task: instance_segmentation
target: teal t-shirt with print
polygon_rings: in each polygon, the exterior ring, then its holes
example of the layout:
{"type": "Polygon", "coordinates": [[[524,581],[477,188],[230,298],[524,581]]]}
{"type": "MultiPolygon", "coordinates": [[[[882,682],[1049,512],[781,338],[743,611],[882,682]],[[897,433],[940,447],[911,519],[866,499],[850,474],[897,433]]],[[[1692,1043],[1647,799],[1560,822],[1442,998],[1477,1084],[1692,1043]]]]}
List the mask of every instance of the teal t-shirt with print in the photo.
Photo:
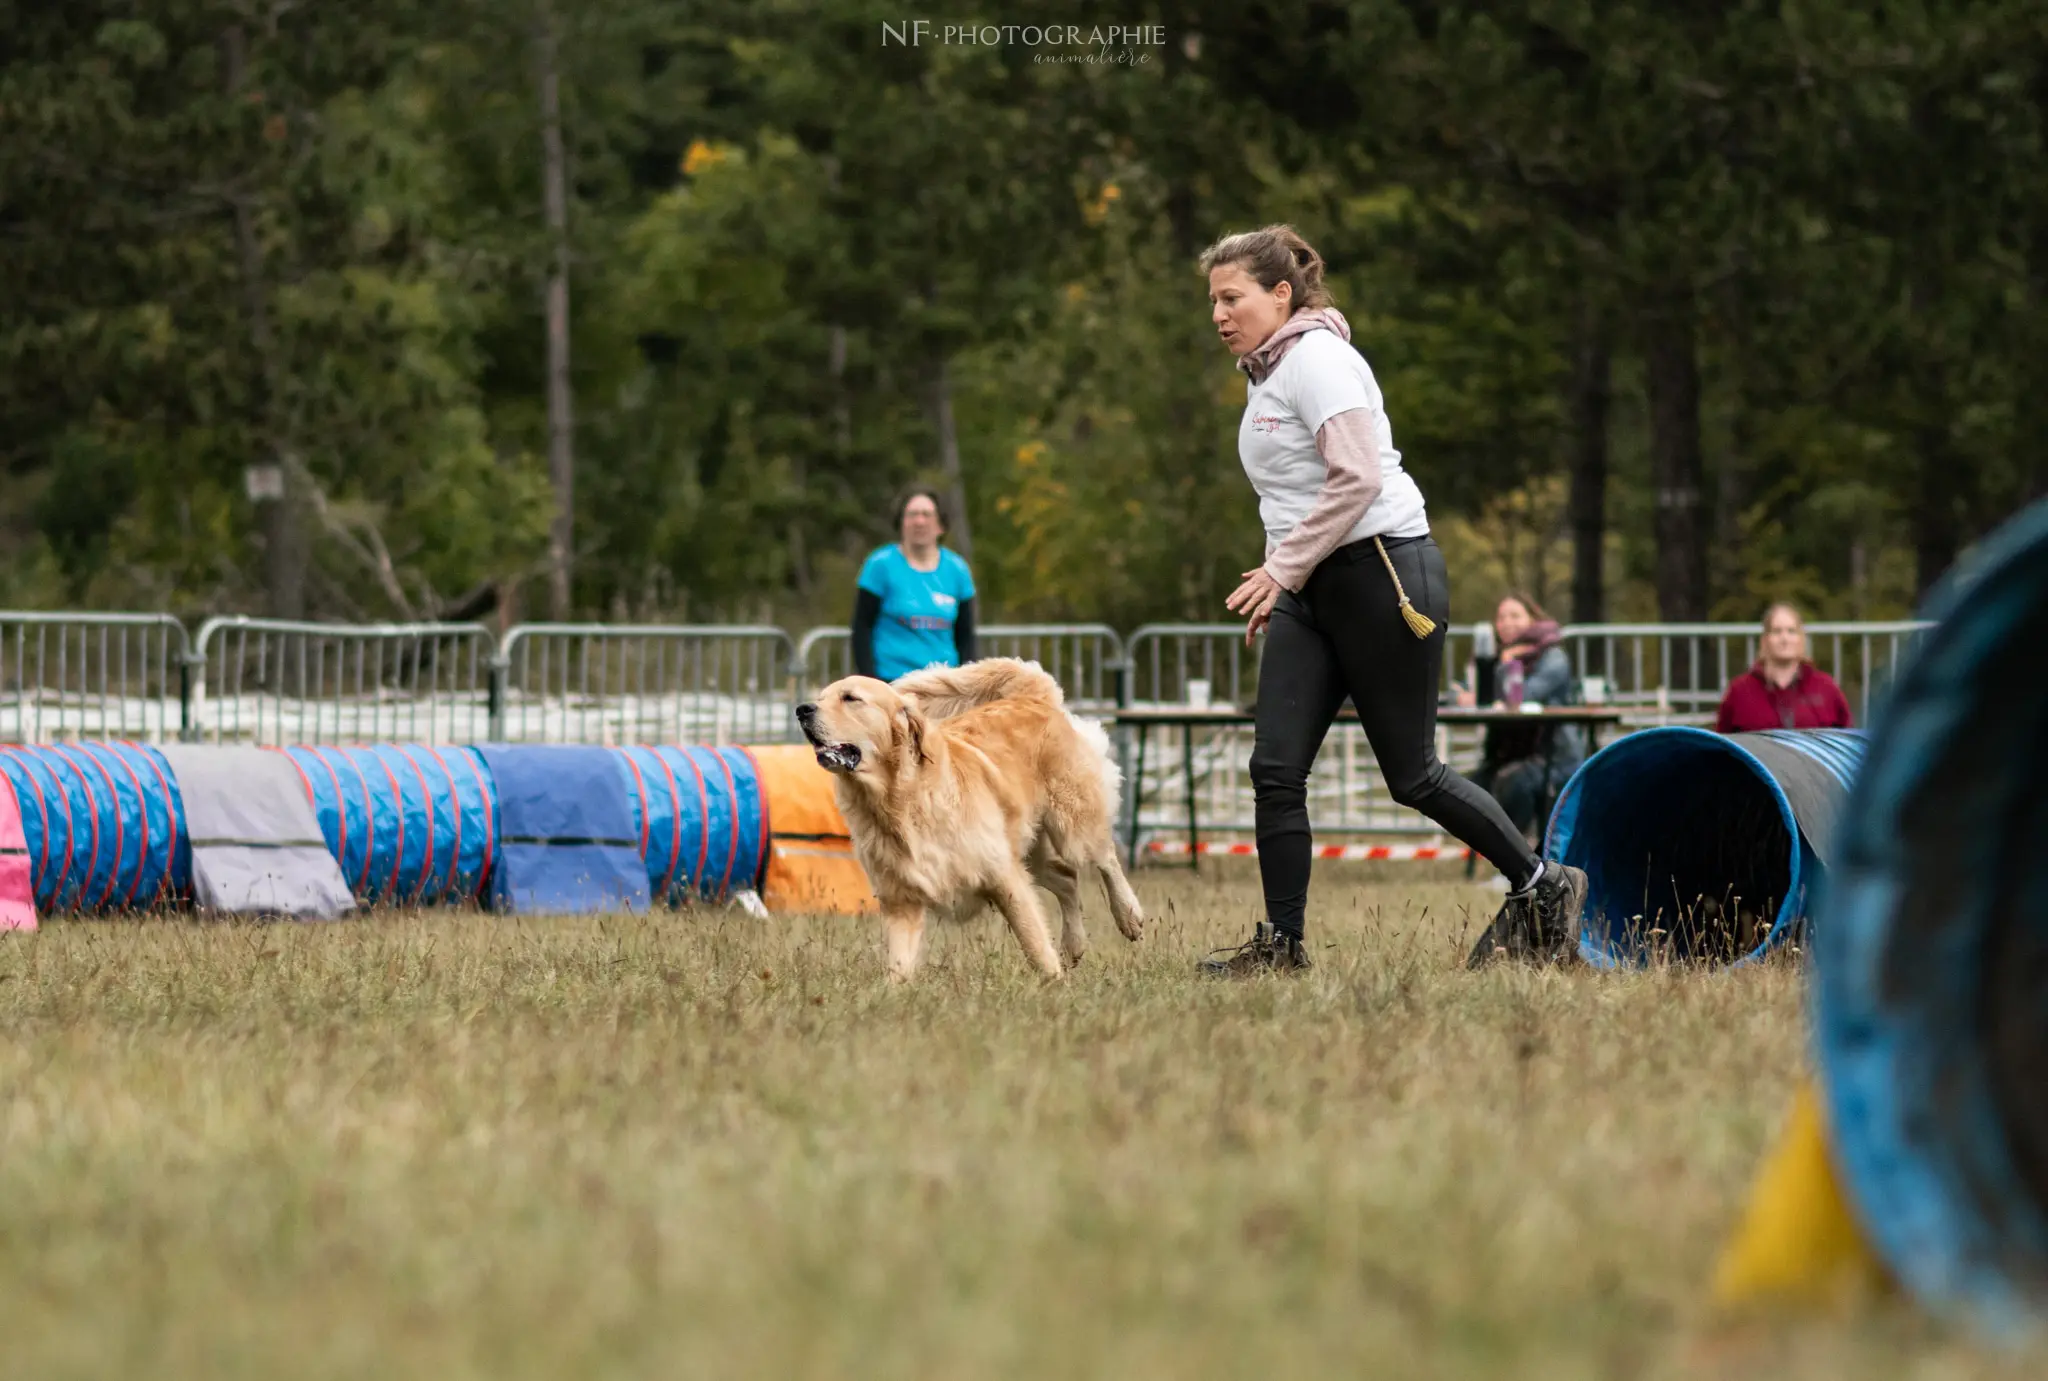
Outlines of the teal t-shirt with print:
{"type": "Polygon", "coordinates": [[[887,681],[934,664],[955,665],[958,659],[953,634],[960,603],[976,594],[968,564],[952,550],[940,547],[938,566],[929,572],[913,568],[899,545],[893,543],[877,549],[865,560],[858,587],[876,595],[882,603],[873,638],[877,674],[887,681]]]}

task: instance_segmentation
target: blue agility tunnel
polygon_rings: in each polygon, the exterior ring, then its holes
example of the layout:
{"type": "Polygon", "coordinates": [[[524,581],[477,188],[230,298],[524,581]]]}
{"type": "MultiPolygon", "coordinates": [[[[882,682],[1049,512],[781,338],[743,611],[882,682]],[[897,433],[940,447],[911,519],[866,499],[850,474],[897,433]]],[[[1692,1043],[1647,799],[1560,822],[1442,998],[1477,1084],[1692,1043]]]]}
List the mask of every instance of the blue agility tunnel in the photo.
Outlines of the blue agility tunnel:
{"type": "Polygon", "coordinates": [[[0,745],[0,769],[14,789],[23,828],[35,901],[40,911],[109,912],[147,908],[184,899],[190,887],[190,845],[175,777],[157,749],[125,743],[83,743],[33,746],[0,745]]]}
{"type": "MultiPolygon", "coordinates": [[[[609,830],[619,840],[584,846],[621,848],[630,840],[647,879],[651,900],[673,905],[696,899],[716,902],[755,884],[765,851],[765,814],[758,776],[744,749],[667,746],[612,749],[494,745],[486,748],[379,745],[353,748],[298,747],[283,750],[296,762],[326,839],[355,895],[366,902],[406,905],[458,904],[487,901],[491,870],[502,861],[506,805],[487,753],[511,762],[522,785],[538,773],[539,789],[525,789],[510,808],[521,819],[537,806],[545,811],[552,783],[575,781],[596,794],[579,808],[584,816],[623,808],[628,816],[609,830]],[[593,787],[589,775],[606,756],[616,764],[616,783],[599,771],[593,787]]],[[[593,872],[585,858],[542,891],[562,901],[570,879],[608,877],[591,905],[626,897],[610,863],[593,872]]],[[[524,870],[536,865],[532,828],[510,830],[524,870]]]]}
{"type": "Polygon", "coordinates": [[[487,885],[493,909],[523,913],[571,913],[617,909],[645,912],[650,903],[650,887],[629,800],[611,749],[589,746],[492,744],[477,749],[495,784],[499,817],[498,850],[487,885]]]}
{"type": "Polygon", "coordinates": [[[1844,806],[1838,866],[1815,926],[1814,1013],[1820,1077],[1834,1149],[1848,1196],[1868,1237],[1900,1281],[1930,1308],[2009,1335],[2048,1328],[2048,700],[2040,689],[2041,648],[2048,642],[2048,504],[2036,504],[2002,527],[1931,593],[1923,616],[1936,621],[1898,677],[1873,726],[1867,762],[1844,806]]]}
{"type": "Polygon", "coordinates": [[[1589,880],[1579,952],[1589,964],[1610,968],[1638,964],[1654,956],[1719,963],[1748,963],[1797,938],[1833,852],[1837,816],[1865,752],[1865,735],[1846,730],[1803,730],[1724,735],[1689,726],[1642,729],[1610,744],[1585,762],[1563,788],[1549,824],[1545,856],[1581,868],[1589,880]]]}
{"type": "MultiPolygon", "coordinates": [[[[274,750],[290,767],[349,892],[362,903],[407,906],[485,904],[505,909],[574,911],[723,901],[758,886],[769,843],[765,793],[753,759],[745,748],[385,744],[353,747],[296,747],[274,750]]],[[[198,773],[220,755],[248,749],[91,743],[0,747],[0,768],[19,805],[34,903],[41,912],[112,912],[192,901],[192,849],[186,804],[167,752],[198,773]]]]}
{"type": "Polygon", "coordinates": [[[753,759],[743,748],[643,747],[614,748],[627,790],[633,833],[646,868],[653,900],[676,905],[692,899],[720,902],[740,890],[757,886],[766,858],[768,838],[764,792],[753,759]]]}
{"type": "Polygon", "coordinates": [[[297,766],[325,839],[354,895],[364,902],[409,905],[454,904],[478,901],[496,852],[497,812],[490,774],[473,748],[418,745],[380,745],[365,748],[295,747],[283,750],[297,766]]]}

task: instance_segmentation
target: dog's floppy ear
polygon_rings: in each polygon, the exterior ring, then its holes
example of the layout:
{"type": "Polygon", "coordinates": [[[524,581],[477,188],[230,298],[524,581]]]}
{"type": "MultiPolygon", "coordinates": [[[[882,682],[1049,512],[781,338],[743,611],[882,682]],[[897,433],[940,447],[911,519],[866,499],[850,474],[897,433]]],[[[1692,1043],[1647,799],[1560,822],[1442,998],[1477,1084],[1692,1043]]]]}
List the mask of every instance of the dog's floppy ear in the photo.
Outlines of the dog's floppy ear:
{"type": "Polygon", "coordinates": [[[930,762],[924,751],[924,736],[928,726],[927,719],[914,699],[906,697],[898,713],[902,722],[901,733],[907,737],[912,754],[917,762],[930,762]]]}

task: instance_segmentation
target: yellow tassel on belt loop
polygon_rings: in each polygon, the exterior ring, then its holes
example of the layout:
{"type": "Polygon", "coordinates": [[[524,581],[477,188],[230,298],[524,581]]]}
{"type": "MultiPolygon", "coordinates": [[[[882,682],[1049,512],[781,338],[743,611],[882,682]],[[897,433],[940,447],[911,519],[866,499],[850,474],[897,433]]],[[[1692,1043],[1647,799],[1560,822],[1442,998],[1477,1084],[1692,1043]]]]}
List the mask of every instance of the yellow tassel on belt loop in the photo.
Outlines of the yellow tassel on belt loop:
{"type": "Polygon", "coordinates": [[[1414,608],[1401,583],[1381,539],[1376,535],[1373,540],[1398,594],[1402,616],[1417,638],[1427,638],[1436,628],[1434,621],[1425,614],[1414,608]]]}

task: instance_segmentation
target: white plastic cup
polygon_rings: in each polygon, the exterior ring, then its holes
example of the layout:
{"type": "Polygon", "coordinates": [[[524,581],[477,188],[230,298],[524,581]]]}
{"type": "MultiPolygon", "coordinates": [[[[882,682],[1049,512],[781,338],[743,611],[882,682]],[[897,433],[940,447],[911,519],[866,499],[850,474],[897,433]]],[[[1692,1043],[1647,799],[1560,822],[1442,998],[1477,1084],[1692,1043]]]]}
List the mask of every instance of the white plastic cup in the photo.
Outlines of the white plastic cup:
{"type": "Polygon", "coordinates": [[[1211,706],[1211,682],[1205,679],[1189,679],[1186,684],[1186,692],[1187,702],[1190,707],[1197,710],[1208,710],[1211,706]]]}
{"type": "Polygon", "coordinates": [[[1583,696],[1586,704],[1595,706],[1607,704],[1607,683],[1605,677],[1589,675],[1584,678],[1582,684],[1583,696]]]}

